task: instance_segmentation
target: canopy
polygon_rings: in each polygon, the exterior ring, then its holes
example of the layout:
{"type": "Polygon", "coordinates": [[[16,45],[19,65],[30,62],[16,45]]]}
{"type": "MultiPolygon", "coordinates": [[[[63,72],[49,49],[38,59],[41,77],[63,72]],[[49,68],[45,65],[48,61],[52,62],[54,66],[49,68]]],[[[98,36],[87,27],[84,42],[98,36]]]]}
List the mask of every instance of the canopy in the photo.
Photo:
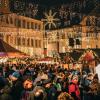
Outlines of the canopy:
{"type": "Polygon", "coordinates": [[[73,61],[78,61],[79,59],[82,55],[84,51],[83,49],[76,49],[72,52],[70,52],[70,56],[75,60],[73,61]]]}
{"type": "Polygon", "coordinates": [[[0,57],[13,57],[11,58],[16,57],[25,57],[28,56],[24,53],[18,50],[5,42],[1,39],[0,40],[0,57]]]}

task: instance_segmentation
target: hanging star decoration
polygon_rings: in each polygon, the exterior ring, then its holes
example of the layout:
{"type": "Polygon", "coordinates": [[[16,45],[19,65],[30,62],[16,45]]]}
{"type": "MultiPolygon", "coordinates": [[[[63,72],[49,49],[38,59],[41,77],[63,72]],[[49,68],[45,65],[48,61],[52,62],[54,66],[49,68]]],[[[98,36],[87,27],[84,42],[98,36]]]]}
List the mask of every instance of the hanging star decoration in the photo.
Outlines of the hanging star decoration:
{"type": "Polygon", "coordinates": [[[48,27],[50,30],[53,25],[56,29],[56,26],[55,21],[59,21],[59,19],[57,18],[55,18],[55,16],[57,13],[56,11],[53,15],[52,9],[51,11],[50,9],[48,14],[46,13],[44,13],[45,17],[46,18],[41,20],[43,21],[45,26],[49,25],[48,26],[48,27]]]}

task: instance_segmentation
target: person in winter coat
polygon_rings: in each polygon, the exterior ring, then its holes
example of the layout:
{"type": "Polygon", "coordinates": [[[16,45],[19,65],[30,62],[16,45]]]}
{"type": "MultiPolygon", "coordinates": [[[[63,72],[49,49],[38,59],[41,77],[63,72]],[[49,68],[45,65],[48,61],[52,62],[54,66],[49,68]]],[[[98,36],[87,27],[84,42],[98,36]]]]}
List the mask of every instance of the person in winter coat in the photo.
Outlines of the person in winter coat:
{"type": "Polygon", "coordinates": [[[78,83],[78,77],[75,76],[75,78],[74,76],[70,84],[69,85],[69,94],[76,100],[80,100],[80,93],[78,83]]]}
{"type": "Polygon", "coordinates": [[[0,100],[13,100],[11,94],[10,95],[11,91],[11,88],[7,85],[6,84],[2,90],[2,94],[0,96],[0,100]]]}
{"type": "Polygon", "coordinates": [[[91,85],[89,85],[90,89],[88,92],[90,96],[90,99],[93,100],[91,99],[95,100],[99,100],[100,98],[100,85],[99,80],[97,74],[94,76],[92,83],[91,81],[91,85]]]}
{"type": "Polygon", "coordinates": [[[10,82],[9,80],[11,89],[11,95],[13,100],[20,100],[22,89],[23,91],[22,81],[20,75],[21,74],[17,71],[15,71],[15,72],[10,75],[9,74],[9,78],[10,82]]]}

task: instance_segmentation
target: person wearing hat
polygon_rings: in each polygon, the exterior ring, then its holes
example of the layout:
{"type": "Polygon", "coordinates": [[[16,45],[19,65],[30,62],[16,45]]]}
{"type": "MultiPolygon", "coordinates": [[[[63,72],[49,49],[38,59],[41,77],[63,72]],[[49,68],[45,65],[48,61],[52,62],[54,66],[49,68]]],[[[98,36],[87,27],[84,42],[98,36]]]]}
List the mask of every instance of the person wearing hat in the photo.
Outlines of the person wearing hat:
{"type": "Polygon", "coordinates": [[[9,74],[9,78],[13,81],[19,80],[17,79],[20,77],[20,73],[17,71],[15,72],[10,75],[9,74]]]}
{"type": "Polygon", "coordinates": [[[13,72],[10,76],[9,74],[9,81],[11,88],[11,95],[13,100],[20,100],[21,93],[23,89],[22,84],[22,80],[19,72],[17,71],[13,72]],[[16,97],[17,97],[17,98],[16,99],[16,97]]]}

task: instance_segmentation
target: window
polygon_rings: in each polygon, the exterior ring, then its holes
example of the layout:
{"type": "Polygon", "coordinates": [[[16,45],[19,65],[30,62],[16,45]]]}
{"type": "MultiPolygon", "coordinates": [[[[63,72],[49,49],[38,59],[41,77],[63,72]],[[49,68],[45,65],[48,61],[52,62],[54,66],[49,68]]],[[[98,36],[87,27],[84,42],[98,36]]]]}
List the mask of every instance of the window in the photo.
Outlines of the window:
{"type": "Polygon", "coordinates": [[[1,35],[0,33],[0,39],[4,38],[3,37],[2,33],[1,35]]]}
{"type": "Polygon", "coordinates": [[[16,27],[17,25],[17,19],[15,19],[15,23],[14,23],[16,27]]]}
{"type": "Polygon", "coordinates": [[[25,46],[25,38],[23,38],[22,41],[22,45],[25,46]]]}
{"type": "Polygon", "coordinates": [[[80,45],[81,44],[80,39],[77,38],[76,41],[76,45],[80,45]]]}
{"type": "Polygon", "coordinates": [[[86,21],[86,26],[91,26],[91,21],[89,16],[86,21]]]}
{"type": "Polygon", "coordinates": [[[37,24],[35,22],[34,26],[35,24],[34,28],[37,29],[37,24]]]}
{"type": "Polygon", "coordinates": [[[21,27],[21,20],[18,19],[18,27],[21,27]]]}
{"type": "Polygon", "coordinates": [[[25,20],[23,20],[23,28],[25,28],[25,24],[26,24],[25,20]]]}
{"type": "Polygon", "coordinates": [[[27,46],[30,46],[30,39],[28,37],[27,42],[27,46]]]}
{"type": "Polygon", "coordinates": [[[34,26],[32,21],[31,24],[31,29],[34,29],[34,26]]]}
{"type": "Polygon", "coordinates": [[[10,24],[13,24],[13,20],[11,16],[10,19],[10,24]]]}
{"type": "Polygon", "coordinates": [[[0,16],[0,21],[3,22],[3,16],[0,16]]]}
{"type": "Polygon", "coordinates": [[[6,23],[9,24],[8,17],[7,15],[6,18],[6,23]]]}
{"type": "Polygon", "coordinates": [[[21,45],[21,38],[19,36],[17,39],[17,45],[21,45]]]}
{"type": "Polygon", "coordinates": [[[74,46],[74,39],[73,38],[69,38],[69,46],[75,47],[74,46]]]}
{"type": "Polygon", "coordinates": [[[35,45],[36,49],[38,46],[38,42],[39,41],[35,40],[35,45]]]}
{"type": "Polygon", "coordinates": [[[41,26],[39,24],[38,27],[39,31],[41,28],[41,26]]]}
{"type": "Polygon", "coordinates": [[[40,26],[41,25],[37,24],[36,29],[40,30],[40,26]]]}
{"type": "Polygon", "coordinates": [[[41,40],[39,40],[39,48],[41,48],[41,40]]]}
{"type": "Polygon", "coordinates": [[[29,29],[30,28],[29,23],[28,21],[27,23],[27,28],[29,29]]]}
{"type": "Polygon", "coordinates": [[[31,46],[34,47],[34,41],[35,40],[31,39],[31,46]]]}

